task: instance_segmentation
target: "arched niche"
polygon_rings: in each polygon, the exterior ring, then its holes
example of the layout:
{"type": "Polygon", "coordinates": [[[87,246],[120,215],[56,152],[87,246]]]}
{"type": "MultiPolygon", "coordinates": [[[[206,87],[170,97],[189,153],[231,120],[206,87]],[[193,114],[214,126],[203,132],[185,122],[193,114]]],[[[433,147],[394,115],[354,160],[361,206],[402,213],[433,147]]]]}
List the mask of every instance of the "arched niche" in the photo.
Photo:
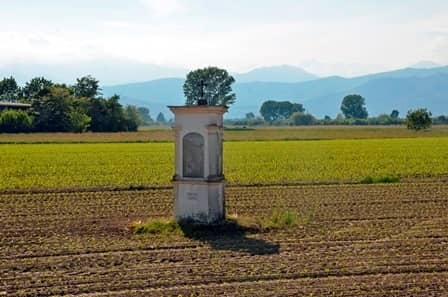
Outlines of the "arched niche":
{"type": "Polygon", "coordinates": [[[183,177],[204,178],[204,137],[200,134],[195,132],[186,134],[183,138],[183,177]]]}

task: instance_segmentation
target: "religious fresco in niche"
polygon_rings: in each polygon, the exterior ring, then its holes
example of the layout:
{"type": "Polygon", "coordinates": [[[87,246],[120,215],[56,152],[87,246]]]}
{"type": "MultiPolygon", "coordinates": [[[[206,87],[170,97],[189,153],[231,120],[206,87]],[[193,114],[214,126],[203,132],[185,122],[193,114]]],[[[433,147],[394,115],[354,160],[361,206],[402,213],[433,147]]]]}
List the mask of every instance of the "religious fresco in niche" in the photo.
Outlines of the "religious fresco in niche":
{"type": "Polygon", "coordinates": [[[183,177],[204,178],[204,139],[202,135],[198,133],[187,133],[183,138],[183,177]]]}

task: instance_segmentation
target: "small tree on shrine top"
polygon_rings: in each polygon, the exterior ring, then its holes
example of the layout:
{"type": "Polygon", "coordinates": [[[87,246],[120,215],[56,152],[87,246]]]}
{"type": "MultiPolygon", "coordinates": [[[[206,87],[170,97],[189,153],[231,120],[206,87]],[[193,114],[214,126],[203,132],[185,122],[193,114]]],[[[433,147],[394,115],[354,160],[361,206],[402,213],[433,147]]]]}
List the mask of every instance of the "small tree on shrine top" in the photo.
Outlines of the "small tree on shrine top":
{"type": "Polygon", "coordinates": [[[184,94],[186,98],[186,105],[199,105],[222,106],[228,106],[232,104],[236,101],[236,95],[232,91],[231,85],[236,81],[226,70],[215,67],[206,67],[208,68],[199,69],[192,71],[188,74],[185,82],[183,86],[184,94]]]}

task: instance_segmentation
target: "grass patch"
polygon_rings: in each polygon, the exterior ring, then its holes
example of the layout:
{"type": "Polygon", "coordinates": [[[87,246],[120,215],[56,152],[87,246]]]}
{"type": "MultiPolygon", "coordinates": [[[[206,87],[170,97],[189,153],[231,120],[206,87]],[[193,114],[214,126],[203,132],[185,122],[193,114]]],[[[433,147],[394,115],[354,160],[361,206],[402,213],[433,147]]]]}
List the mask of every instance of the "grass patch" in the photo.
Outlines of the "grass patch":
{"type": "MultiPolygon", "coordinates": [[[[274,209],[270,216],[257,218],[252,218],[256,221],[254,222],[261,230],[282,229],[298,225],[298,217],[296,212],[292,210],[288,209],[274,209]]],[[[242,221],[247,220],[251,221],[249,217],[245,219],[242,219],[242,221]]]]}
{"type": "Polygon", "coordinates": [[[147,234],[158,235],[166,235],[177,234],[189,237],[215,235],[233,235],[243,233],[256,233],[279,229],[285,229],[299,225],[307,225],[313,218],[309,215],[304,215],[298,216],[297,212],[289,209],[274,209],[270,216],[262,217],[250,217],[234,215],[230,215],[221,223],[213,225],[202,225],[189,222],[178,223],[173,219],[152,219],[145,222],[139,221],[133,222],[130,227],[134,234],[139,235],[147,234]]]}
{"type": "Polygon", "coordinates": [[[369,177],[366,177],[359,182],[362,184],[367,184],[386,183],[396,183],[400,182],[400,178],[395,176],[388,176],[378,177],[376,178],[368,176],[369,177]]]}
{"type": "Polygon", "coordinates": [[[160,219],[156,220],[149,220],[145,222],[138,221],[131,224],[131,228],[134,234],[140,235],[145,234],[158,234],[165,235],[174,234],[178,234],[182,233],[182,229],[181,229],[179,224],[173,219],[160,219]]]}

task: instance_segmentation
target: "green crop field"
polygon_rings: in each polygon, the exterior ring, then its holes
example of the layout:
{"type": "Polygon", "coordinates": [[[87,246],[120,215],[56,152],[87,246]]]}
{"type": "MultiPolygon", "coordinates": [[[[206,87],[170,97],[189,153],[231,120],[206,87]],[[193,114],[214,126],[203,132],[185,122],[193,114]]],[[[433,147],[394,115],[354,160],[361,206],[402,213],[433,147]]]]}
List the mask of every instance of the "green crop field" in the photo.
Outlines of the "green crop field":
{"type": "Polygon", "coordinates": [[[65,295],[100,296],[405,296],[441,296],[448,289],[448,222],[447,215],[448,140],[443,129],[417,133],[398,128],[315,128],[305,129],[227,130],[224,146],[224,172],[231,187],[225,188],[226,212],[233,218],[267,218],[277,209],[288,210],[298,222],[286,228],[260,230],[244,226],[234,229],[213,229],[193,236],[179,233],[135,235],[131,228],[133,224],[151,219],[169,220],[173,214],[173,187],[151,187],[157,185],[169,185],[173,172],[174,146],[170,129],[129,133],[0,135],[0,204],[0,296],[54,296],[65,295]],[[399,178],[401,182],[393,184],[343,184],[369,181],[399,178]]]}
{"type": "MultiPolygon", "coordinates": [[[[402,178],[412,178],[419,177],[436,178],[448,175],[448,137],[432,138],[384,139],[305,141],[255,141],[227,142],[224,146],[224,169],[227,180],[232,184],[315,182],[357,182],[369,176],[373,177],[394,176],[402,178]]],[[[173,172],[173,143],[97,143],[93,144],[31,144],[27,145],[9,144],[0,145],[0,189],[9,189],[114,186],[135,186],[168,185],[173,172]]]]}

